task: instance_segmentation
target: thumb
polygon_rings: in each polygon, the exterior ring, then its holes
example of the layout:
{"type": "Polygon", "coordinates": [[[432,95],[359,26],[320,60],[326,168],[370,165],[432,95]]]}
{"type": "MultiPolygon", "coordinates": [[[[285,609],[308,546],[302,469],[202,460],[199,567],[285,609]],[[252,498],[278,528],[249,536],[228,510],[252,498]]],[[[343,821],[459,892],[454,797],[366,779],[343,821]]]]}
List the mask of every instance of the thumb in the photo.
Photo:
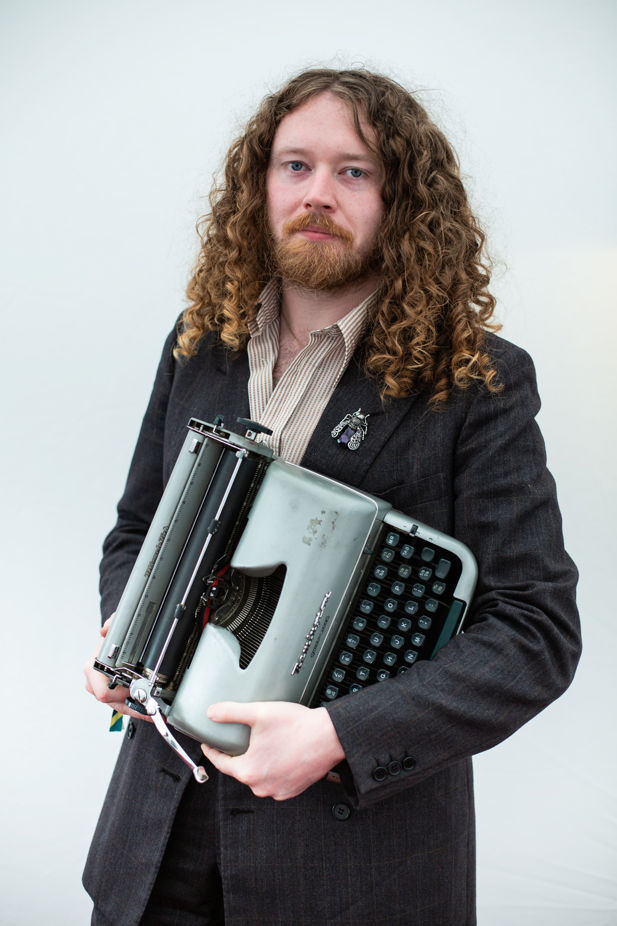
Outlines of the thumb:
{"type": "Polygon", "coordinates": [[[224,723],[232,722],[241,723],[251,726],[257,721],[257,705],[254,703],[246,703],[227,701],[217,703],[210,706],[207,710],[207,718],[215,722],[224,723]]]}

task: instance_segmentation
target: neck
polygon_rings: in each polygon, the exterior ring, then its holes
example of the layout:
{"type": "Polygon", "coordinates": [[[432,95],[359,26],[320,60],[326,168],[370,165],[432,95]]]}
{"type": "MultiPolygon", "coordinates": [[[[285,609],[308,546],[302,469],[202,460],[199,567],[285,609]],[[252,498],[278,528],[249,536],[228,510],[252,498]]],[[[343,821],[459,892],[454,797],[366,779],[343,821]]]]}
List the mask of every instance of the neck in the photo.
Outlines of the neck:
{"type": "Polygon", "coordinates": [[[311,331],[327,327],[335,323],[370,295],[379,285],[379,276],[372,275],[347,286],[343,289],[330,291],[315,291],[296,286],[284,280],[282,286],[282,315],[298,340],[306,342],[311,331]]]}

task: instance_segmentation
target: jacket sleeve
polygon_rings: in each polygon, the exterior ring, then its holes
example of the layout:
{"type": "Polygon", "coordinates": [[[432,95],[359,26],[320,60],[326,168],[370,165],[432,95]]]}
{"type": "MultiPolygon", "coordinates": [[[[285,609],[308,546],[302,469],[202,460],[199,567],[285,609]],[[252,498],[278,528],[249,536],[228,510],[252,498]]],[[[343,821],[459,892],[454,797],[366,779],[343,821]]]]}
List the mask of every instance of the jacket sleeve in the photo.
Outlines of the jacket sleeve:
{"type": "Polygon", "coordinates": [[[466,399],[467,408],[456,446],[454,486],[454,534],[474,551],[479,565],[479,579],[472,612],[465,631],[442,648],[433,660],[420,662],[403,675],[333,702],[327,708],[342,744],[353,781],[352,797],[359,807],[380,800],[454,762],[490,748],[510,735],[563,692],[571,680],[580,654],[579,622],[575,601],[576,569],[564,549],[560,516],[553,479],[547,469],[544,444],[535,420],[539,405],[534,368],[527,354],[510,346],[499,369],[504,391],[496,397],[478,389],[466,399]]]}
{"type": "Polygon", "coordinates": [[[174,374],[174,361],[172,353],[176,338],[175,329],[167,338],[158,368],[151,396],[143,421],[129,471],[124,492],[118,504],[116,524],[104,541],[100,573],[101,614],[103,621],[114,612],[148,529],[164,488],[163,461],[165,422],[170,391],[174,374]]]}

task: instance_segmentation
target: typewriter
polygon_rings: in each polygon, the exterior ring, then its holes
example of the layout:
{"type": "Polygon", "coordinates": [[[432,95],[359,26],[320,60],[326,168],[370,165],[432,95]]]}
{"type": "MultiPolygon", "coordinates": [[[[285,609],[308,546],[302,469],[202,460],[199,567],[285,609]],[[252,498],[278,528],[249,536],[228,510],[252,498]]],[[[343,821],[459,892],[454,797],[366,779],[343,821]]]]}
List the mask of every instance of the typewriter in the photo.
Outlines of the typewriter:
{"type": "Polygon", "coordinates": [[[397,510],[381,499],[278,458],[260,440],[260,426],[243,420],[244,436],[225,429],[222,424],[190,419],[185,440],[94,666],[110,679],[110,684],[130,687],[129,705],[151,715],[160,732],[201,781],[204,777],[173,736],[170,727],[235,756],[247,750],[250,729],[244,725],[215,723],[206,717],[207,706],[218,701],[283,700],[317,707],[410,670],[418,660],[430,659],[462,627],[475,586],[477,570],[473,554],[459,541],[397,510]]]}

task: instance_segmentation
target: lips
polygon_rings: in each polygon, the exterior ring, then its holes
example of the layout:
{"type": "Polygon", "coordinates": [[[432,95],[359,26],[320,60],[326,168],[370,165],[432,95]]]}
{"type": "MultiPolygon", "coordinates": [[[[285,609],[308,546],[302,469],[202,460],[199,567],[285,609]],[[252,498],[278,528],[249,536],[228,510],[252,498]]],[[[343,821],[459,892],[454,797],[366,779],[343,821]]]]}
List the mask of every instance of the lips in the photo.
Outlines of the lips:
{"type": "Polygon", "coordinates": [[[302,234],[313,235],[324,238],[328,237],[341,237],[337,235],[334,235],[328,230],[322,227],[316,226],[311,225],[306,228],[299,231],[298,233],[302,234]]]}
{"type": "Polygon", "coordinates": [[[290,236],[296,233],[304,233],[309,239],[314,236],[313,240],[323,240],[330,237],[339,238],[351,244],[353,240],[352,234],[340,226],[327,216],[320,216],[310,213],[306,213],[296,218],[285,224],[283,231],[283,236],[290,236]]]}

